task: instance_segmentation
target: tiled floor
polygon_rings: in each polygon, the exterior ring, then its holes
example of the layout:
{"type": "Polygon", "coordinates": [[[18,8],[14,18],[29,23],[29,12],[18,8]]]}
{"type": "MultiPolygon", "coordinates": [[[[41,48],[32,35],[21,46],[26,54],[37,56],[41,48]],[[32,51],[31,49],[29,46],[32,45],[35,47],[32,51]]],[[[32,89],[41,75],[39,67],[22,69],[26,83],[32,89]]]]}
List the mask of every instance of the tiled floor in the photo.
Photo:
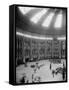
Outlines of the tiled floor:
{"type": "Polygon", "coordinates": [[[28,80],[28,83],[32,83],[32,81],[37,82],[37,81],[44,82],[57,81],[62,81],[63,79],[62,78],[62,74],[60,73],[56,74],[58,75],[54,74],[54,78],[52,72],[52,71],[59,67],[63,68],[63,61],[65,64],[65,60],[62,60],[60,64],[54,64],[49,62],[51,61],[47,60],[42,60],[35,62],[31,62],[27,63],[27,67],[26,67],[23,65],[18,66],[16,69],[16,79],[17,83],[20,83],[20,81],[22,78],[22,77],[26,75],[25,83],[27,83],[28,80]],[[50,63],[51,65],[51,70],[50,67],[50,63]],[[35,64],[38,63],[38,65],[35,64]],[[32,68],[31,66],[32,64],[32,68]]]}

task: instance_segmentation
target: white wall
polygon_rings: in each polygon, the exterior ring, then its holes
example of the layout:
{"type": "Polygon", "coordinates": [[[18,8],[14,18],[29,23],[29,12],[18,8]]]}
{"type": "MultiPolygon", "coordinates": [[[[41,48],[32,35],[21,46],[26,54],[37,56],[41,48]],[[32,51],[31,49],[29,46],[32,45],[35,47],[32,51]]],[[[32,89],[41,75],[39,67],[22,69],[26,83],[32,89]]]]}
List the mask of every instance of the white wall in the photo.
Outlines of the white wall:
{"type": "MultiPolygon", "coordinates": [[[[0,0],[0,90],[7,90],[5,89],[9,90],[13,90],[11,89],[16,90],[14,89],[19,90],[19,89],[21,90],[25,90],[23,89],[28,90],[33,90],[31,89],[36,90],[36,89],[38,90],[38,89],[42,90],[46,89],[44,90],[48,89],[49,90],[51,89],[56,90],[60,90],[58,89],[62,90],[66,90],[64,89],[68,90],[69,86],[69,83],[65,83],[53,84],[35,85],[21,86],[17,86],[15,87],[8,84],[9,72],[8,74],[9,70],[9,8],[8,6],[12,4],[25,4],[38,5],[53,6],[58,6],[69,7],[69,0],[0,0]]],[[[69,10],[68,11],[69,13],[69,10]]],[[[68,40],[69,42],[69,39],[68,40]]],[[[69,46],[69,43],[68,44],[69,46]]]]}

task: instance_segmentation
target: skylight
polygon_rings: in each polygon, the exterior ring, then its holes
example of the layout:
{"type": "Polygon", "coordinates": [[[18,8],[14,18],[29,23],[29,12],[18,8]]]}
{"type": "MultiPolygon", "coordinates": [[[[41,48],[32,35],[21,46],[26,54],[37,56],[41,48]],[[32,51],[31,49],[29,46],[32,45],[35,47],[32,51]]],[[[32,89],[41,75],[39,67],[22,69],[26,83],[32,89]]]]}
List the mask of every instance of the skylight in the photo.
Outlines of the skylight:
{"type": "Polygon", "coordinates": [[[43,10],[35,14],[30,20],[35,23],[36,23],[40,20],[43,15],[47,13],[48,9],[43,9],[43,10]]]}
{"type": "Polygon", "coordinates": [[[62,26],[62,13],[59,13],[57,16],[54,26],[56,28],[61,28],[62,26]]]}
{"type": "Polygon", "coordinates": [[[36,9],[32,7],[19,7],[19,10],[25,15],[30,11],[33,9],[36,9]]]}
{"type": "Polygon", "coordinates": [[[46,40],[53,40],[53,38],[52,37],[48,37],[36,36],[31,35],[19,32],[16,32],[16,35],[23,36],[29,38],[35,39],[46,40]]]}
{"type": "Polygon", "coordinates": [[[53,12],[51,12],[46,18],[42,25],[42,26],[47,27],[49,27],[53,18],[53,17],[55,13],[53,12]]]}

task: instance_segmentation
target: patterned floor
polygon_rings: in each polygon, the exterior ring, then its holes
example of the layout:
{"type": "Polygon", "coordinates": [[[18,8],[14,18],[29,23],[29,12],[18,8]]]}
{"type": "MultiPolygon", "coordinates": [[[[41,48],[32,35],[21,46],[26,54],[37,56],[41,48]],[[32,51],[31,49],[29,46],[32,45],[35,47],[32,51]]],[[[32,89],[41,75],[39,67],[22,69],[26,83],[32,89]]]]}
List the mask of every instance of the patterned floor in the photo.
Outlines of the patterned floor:
{"type": "Polygon", "coordinates": [[[61,60],[61,63],[57,64],[52,63],[48,60],[39,60],[41,61],[33,62],[28,62],[26,66],[25,65],[21,65],[16,68],[16,82],[18,83],[31,83],[35,82],[33,83],[38,82],[44,82],[57,81],[63,81],[62,74],[60,73],[57,74],[55,73],[56,74],[52,73],[56,70],[56,68],[62,67],[60,68],[63,68],[63,61],[65,65],[65,60],[61,60]],[[23,82],[22,78],[23,79],[25,79],[25,81],[23,82]]]}

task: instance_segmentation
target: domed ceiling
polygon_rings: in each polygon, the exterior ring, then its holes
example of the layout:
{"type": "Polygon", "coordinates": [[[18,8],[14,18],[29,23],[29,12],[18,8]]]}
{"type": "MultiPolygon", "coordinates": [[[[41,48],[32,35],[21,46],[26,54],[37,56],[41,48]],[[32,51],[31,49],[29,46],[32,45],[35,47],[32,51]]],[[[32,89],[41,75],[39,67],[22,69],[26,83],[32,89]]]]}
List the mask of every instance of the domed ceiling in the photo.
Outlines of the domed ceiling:
{"type": "Polygon", "coordinates": [[[43,8],[39,7],[27,7],[23,6],[25,7],[20,6],[16,8],[16,15],[15,13],[16,17],[16,27],[17,27],[24,31],[38,34],[43,35],[49,35],[53,37],[57,35],[60,36],[66,35],[66,9],[64,8],[49,8],[41,7],[43,8]]]}

